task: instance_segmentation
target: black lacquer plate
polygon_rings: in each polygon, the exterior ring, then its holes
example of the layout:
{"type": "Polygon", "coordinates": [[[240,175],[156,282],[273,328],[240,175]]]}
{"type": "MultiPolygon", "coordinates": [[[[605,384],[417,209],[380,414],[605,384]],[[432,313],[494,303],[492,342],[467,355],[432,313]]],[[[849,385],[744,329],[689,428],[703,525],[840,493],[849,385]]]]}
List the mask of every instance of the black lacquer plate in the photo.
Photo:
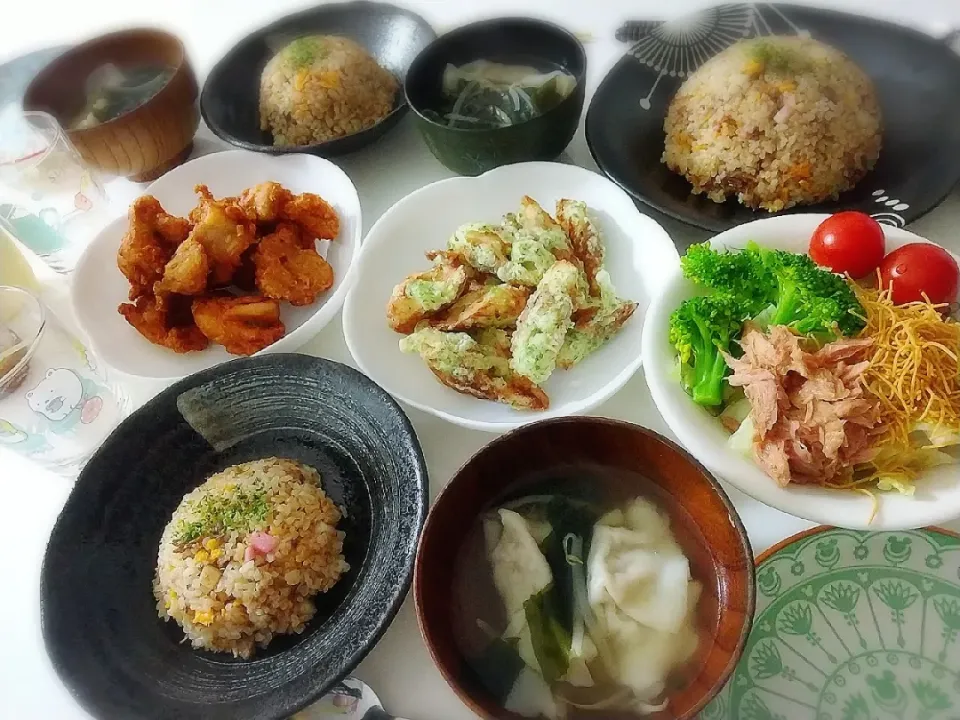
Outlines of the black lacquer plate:
{"type": "Polygon", "coordinates": [[[854,188],[834,201],[794,208],[786,212],[834,212],[851,209],[865,212],[888,224],[903,226],[934,208],[960,180],[960,57],[943,41],[907,28],[882,21],[832,11],[789,5],[759,3],[722,5],[676,21],[626,23],[618,32],[619,39],[633,43],[629,51],[608,74],[593,97],[586,118],[586,138],[593,157],[605,174],[642,202],[686,223],[716,232],[771,215],[747,208],[732,199],[721,205],[691,193],[689,183],[660,162],[664,141],[663,122],[669,102],[684,79],[708,58],[738,40],[759,35],[806,33],[845,52],[869,75],[877,87],[884,119],[883,147],[876,167],[854,188]]]}
{"type": "Polygon", "coordinates": [[[329,157],[356,151],[378,139],[397,124],[407,109],[402,88],[408,67],[420,51],[436,38],[436,33],[424,19],[412,12],[384,3],[359,1],[339,4],[323,4],[283,18],[249,35],[232,48],[213,68],[202,89],[200,103],[203,119],[215,134],[225,141],[249,150],[274,154],[302,152],[329,157]],[[393,73],[399,83],[393,111],[373,127],[336,139],[311,145],[274,147],[271,134],[260,130],[258,104],[261,73],[270,58],[293,39],[312,34],[338,35],[353,39],[366,49],[381,66],[393,73]]]}
{"type": "Polygon", "coordinates": [[[416,547],[428,505],[428,481],[424,459],[413,428],[395,400],[365,376],[344,365],[304,355],[278,354],[234,361],[192,376],[170,387],[125,420],[86,465],[57,522],[48,545],[41,575],[42,630],[49,657],[62,680],[86,710],[98,718],[205,720],[285,719],[329,689],[360,662],[390,624],[410,585],[416,547]],[[302,635],[281,636],[249,660],[192,649],[175,623],[158,619],[152,588],[160,534],[183,496],[215,472],[232,464],[272,456],[290,457],[318,468],[326,492],[344,509],[345,555],[352,569],[327,593],[316,596],[317,612],[302,635]]]}

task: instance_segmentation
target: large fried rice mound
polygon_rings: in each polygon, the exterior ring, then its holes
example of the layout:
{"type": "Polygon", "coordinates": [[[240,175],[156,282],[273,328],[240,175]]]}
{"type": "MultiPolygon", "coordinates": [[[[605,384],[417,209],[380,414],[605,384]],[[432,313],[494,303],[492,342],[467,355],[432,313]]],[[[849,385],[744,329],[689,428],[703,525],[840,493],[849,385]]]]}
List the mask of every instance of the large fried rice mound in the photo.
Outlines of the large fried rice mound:
{"type": "Polygon", "coordinates": [[[319,474],[314,469],[291,460],[270,458],[229,467],[184,497],[161,536],[154,587],[160,618],[176,620],[194,647],[250,658],[256,646],[265,646],[276,634],[301,632],[316,611],[311,597],[332,587],[349,567],[342,554],[343,533],[335,528],[342,514],[321,488],[319,474]]]}
{"type": "Polygon", "coordinates": [[[881,117],[876,92],[869,78],[844,53],[810,38],[772,37],[741,41],[711,59],[685,81],[670,104],[665,121],[666,143],[662,161],[693,184],[693,193],[703,193],[718,203],[734,195],[747,207],[778,211],[795,205],[821,202],[853,187],[875,165],[881,146],[881,117]]]}
{"type": "Polygon", "coordinates": [[[308,36],[296,40],[287,45],[268,62],[261,75],[259,108],[261,129],[272,133],[274,146],[295,145],[300,146],[326,141],[354,133],[372,126],[389,114],[393,108],[398,86],[396,78],[380,66],[359,44],[347,38],[334,36],[308,36]]]}

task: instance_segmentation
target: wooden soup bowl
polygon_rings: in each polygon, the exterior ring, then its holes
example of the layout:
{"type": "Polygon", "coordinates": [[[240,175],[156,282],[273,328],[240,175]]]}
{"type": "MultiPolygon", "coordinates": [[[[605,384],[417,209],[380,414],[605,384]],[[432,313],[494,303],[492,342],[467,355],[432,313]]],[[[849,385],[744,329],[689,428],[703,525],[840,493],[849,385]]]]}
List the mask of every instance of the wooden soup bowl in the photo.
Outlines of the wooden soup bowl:
{"type": "MultiPolygon", "coordinates": [[[[414,580],[415,603],[420,630],[434,661],[449,685],[476,714],[492,720],[521,718],[506,711],[474,678],[454,638],[455,567],[462,547],[479,517],[509,496],[522,495],[526,482],[542,483],[554,473],[568,479],[581,467],[583,473],[609,472],[616,484],[615,493],[626,498],[645,496],[654,501],[670,518],[672,531],[690,563],[692,576],[704,586],[696,611],[700,640],[696,655],[667,691],[668,707],[648,718],[692,718],[720,691],[739,660],[752,623],[755,605],[754,565],[751,547],[742,523],[720,484],[690,455],[668,439],[638,425],[602,418],[572,417],[533,423],[494,440],[470,459],[439,494],[427,518],[417,556],[414,580]]],[[[636,716],[602,711],[588,716],[608,720],[636,716]]]]}
{"type": "Polygon", "coordinates": [[[28,86],[23,99],[23,109],[48,112],[56,118],[86,163],[107,175],[123,176],[137,182],[152,181],[189,157],[199,120],[197,79],[180,40],[171,34],[159,30],[142,28],[125,30],[97,37],[68,50],[47,65],[28,86]],[[148,64],[166,65],[174,68],[174,74],[154,96],[135,108],[107,122],[86,129],[68,130],[69,123],[83,110],[86,103],[86,81],[90,74],[106,63],[114,63],[119,67],[148,64]]]}

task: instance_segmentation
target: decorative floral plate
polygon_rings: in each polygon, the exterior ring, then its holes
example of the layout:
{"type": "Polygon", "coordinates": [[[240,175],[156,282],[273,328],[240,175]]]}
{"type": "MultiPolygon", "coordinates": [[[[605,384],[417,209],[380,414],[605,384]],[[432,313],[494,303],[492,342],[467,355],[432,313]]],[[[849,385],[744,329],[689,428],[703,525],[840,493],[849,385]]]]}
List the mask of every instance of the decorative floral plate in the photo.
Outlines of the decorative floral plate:
{"type": "Polygon", "coordinates": [[[664,141],[663,123],[668,105],[681,83],[708,59],[743,38],[780,34],[812,36],[845,52],[871,77],[878,91],[884,123],[883,147],[877,165],[858,185],[835,201],[795,209],[812,212],[863,211],[888,224],[903,227],[935,207],[960,179],[960,165],[952,159],[960,155],[960,94],[960,58],[950,47],[956,35],[938,39],[909,28],[864,17],[817,8],[767,3],[737,3],[721,5],[665,22],[627,22],[616,37],[632,46],[604,79],[592,98],[586,117],[585,134],[590,151],[602,171],[634,197],[681,221],[716,233],[768,215],[742,206],[734,200],[719,204],[691,192],[691,184],[661,163],[664,141]]]}
{"type": "Polygon", "coordinates": [[[819,527],[792,537],[760,556],[757,569],[758,594],[755,621],[743,655],[728,685],[702,713],[701,720],[946,720],[960,717],[960,536],[935,528],[899,532],[867,532],[819,527]]]}

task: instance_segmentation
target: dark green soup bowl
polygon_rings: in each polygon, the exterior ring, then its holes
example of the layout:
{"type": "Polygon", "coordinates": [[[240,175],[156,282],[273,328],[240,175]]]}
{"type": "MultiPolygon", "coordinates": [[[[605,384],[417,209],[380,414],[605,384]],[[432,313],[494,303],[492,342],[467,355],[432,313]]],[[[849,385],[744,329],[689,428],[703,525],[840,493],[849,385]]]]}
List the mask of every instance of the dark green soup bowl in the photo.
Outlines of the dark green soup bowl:
{"type": "Polygon", "coordinates": [[[584,103],[586,56],[583,46],[571,32],[547,22],[522,18],[501,18],[474,23],[456,29],[435,40],[417,56],[408,70],[405,83],[406,100],[413,112],[426,144],[441,163],[461,175],[478,175],[501,165],[534,160],[553,160],[563,152],[575,133],[584,103]],[[576,88],[557,105],[537,117],[508,127],[489,129],[467,129],[449,126],[433,118],[432,113],[440,111],[444,104],[442,81],[447,64],[458,66],[480,59],[503,63],[532,66],[541,71],[564,70],[576,78],[576,88]]]}

